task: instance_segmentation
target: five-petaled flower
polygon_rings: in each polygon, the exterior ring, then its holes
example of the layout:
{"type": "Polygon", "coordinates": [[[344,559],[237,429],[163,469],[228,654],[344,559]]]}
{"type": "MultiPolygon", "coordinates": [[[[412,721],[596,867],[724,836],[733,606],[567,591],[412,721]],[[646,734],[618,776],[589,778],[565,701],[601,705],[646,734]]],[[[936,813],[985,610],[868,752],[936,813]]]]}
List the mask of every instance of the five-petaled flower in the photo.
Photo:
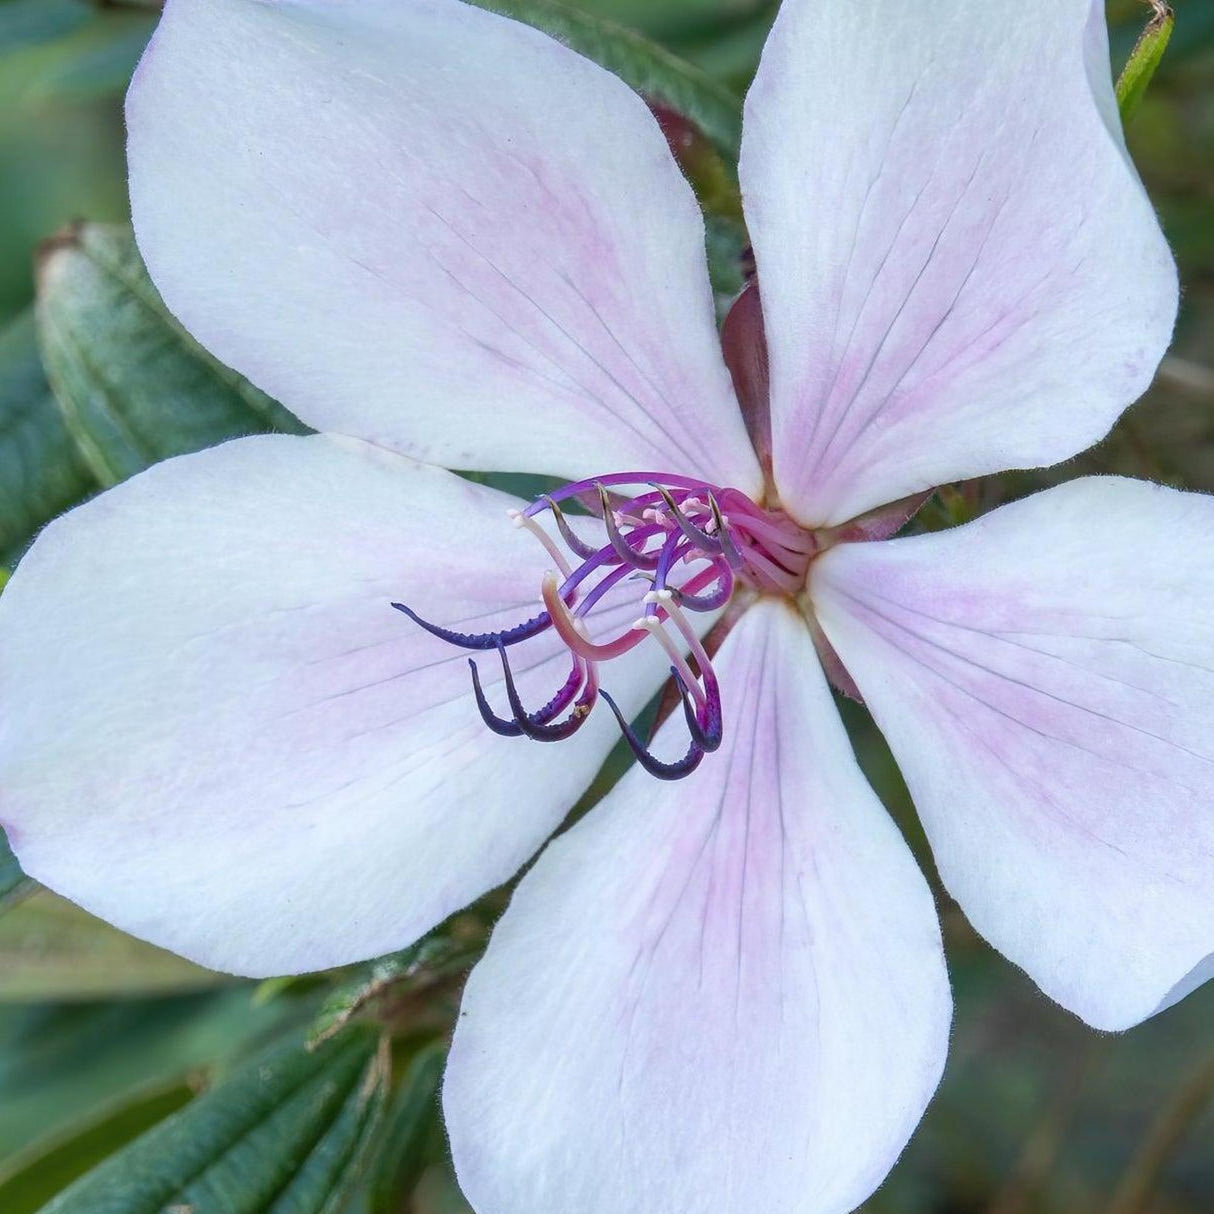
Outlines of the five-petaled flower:
{"type": "Polygon", "coordinates": [[[888,539],[918,494],[959,478],[1062,461],[1100,437],[1146,386],[1171,334],[1177,295],[1174,267],[1117,125],[1101,0],[785,0],[746,106],[741,182],[761,289],[737,305],[731,380],[716,329],[699,210],[643,100],[611,75],[535,30],[453,0],[171,0],[128,97],[132,202],[140,248],[170,308],[216,354],[325,434],[250,438],[154,467],[47,528],[0,599],[0,816],[27,871],[116,924],[213,966],[251,975],[318,969],[399,948],[513,874],[555,829],[619,735],[599,683],[628,722],[674,668],[682,702],[642,757],[664,784],[638,766],[528,872],[468,984],[444,1086],[458,1176],[480,1214],[840,1213],[863,1201],[896,1159],[936,1086],[947,1047],[951,1000],[930,891],[853,759],[818,654],[855,682],[902,765],[946,884],[976,927],[1056,1000],[1106,1030],[1140,1022],[1209,975],[1214,920],[1214,501],[1143,483],[1094,477],[1035,495],[951,531],[888,539]],[[575,483],[529,507],[445,469],[559,474],[575,483]],[[727,634],[711,658],[699,640],[718,618],[727,634]],[[479,652],[475,695],[461,646],[479,652]]]}

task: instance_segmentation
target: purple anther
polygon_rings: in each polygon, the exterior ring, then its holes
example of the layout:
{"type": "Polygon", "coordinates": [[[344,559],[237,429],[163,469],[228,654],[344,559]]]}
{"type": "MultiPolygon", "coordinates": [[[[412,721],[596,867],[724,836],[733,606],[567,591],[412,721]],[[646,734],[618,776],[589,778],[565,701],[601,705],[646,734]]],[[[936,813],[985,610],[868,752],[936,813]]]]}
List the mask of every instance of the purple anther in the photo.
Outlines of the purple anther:
{"type": "Polygon", "coordinates": [[[599,550],[593,546],[586,543],[579,538],[568,523],[563,512],[557,502],[550,497],[546,496],[543,500],[547,502],[562,538],[569,549],[584,560],[595,557],[599,550]]]}
{"type": "Polygon", "coordinates": [[[545,611],[523,623],[507,630],[477,634],[466,634],[441,627],[424,619],[406,605],[394,602],[391,606],[404,614],[416,624],[439,639],[464,649],[488,651],[503,645],[510,646],[538,636],[552,626],[551,616],[545,611]]]}
{"type": "Polygon", "coordinates": [[[501,736],[510,737],[522,737],[523,731],[517,721],[509,721],[497,716],[493,711],[486,698],[480,680],[478,668],[475,659],[469,658],[468,662],[471,672],[476,703],[482,719],[492,732],[501,736]]]}
{"type": "Polygon", "coordinates": [[[711,535],[692,524],[671,495],[664,489],[658,489],[673,520],[685,537],[693,547],[709,555],[721,554],[723,550],[721,539],[711,535]]]}
{"type": "MultiPolygon", "coordinates": [[[[699,712],[690,714],[689,729],[693,738],[705,752],[710,753],[719,749],[723,739],[723,709],[719,687],[715,675],[705,678],[706,704],[699,712]]],[[[691,693],[675,670],[675,677],[684,699],[685,710],[691,693]]]]}
{"type": "Polygon", "coordinates": [[[509,703],[517,724],[522,733],[534,740],[546,742],[560,741],[570,737],[582,727],[588,717],[598,693],[597,685],[593,678],[587,679],[585,688],[566,720],[553,724],[545,723],[541,718],[541,714],[529,714],[522,704],[505,649],[500,646],[499,653],[503,669],[506,690],[509,703]]]}
{"type": "Polygon", "coordinates": [[[703,613],[716,611],[725,605],[732,596],[734,588],[734,579],[731,572],[726,568],[716,573],[717,588],[711,594],[701,595],[689,592],[684,589],[675,590],[676,601],[684,608],[691,611],[703,613]]]}
{"type": "Polygon", "coordinates": [[[580,659],[573,656],[571,672],[565,683],[545,706],[532,715],[535,721],[542,724],[549,722],[566,709],[572,702],[577,693],[581,691],[586,680],[586,667],[580,659]]]}
{"type": "Polygon", "coordinates": [[[726,524],[715,495],[710,493],[708,499],[715,529],[714,534],[719,538],[720,548],[732,571],[738,573],[743,571],[746,563],[734,541],[729,528],[726,524]]]}
{"type": "MultiPolygon", "coordinates": [[[[620,559],[635,569],[652,569],[656,567],[658,558],[656,554],[639,551],[626,540],[619,529],[605,489],[599,486],[603,511],[602,519],[610,545],[620,559]]],[[[654,535],[660,534],[662,530],[658,525],[639,529],[633,534],[644,543],[654,535]]]]}
{"type": "Polygon", "coordinates": [[[685,716],[689,729],[693,731],[693,739],[686,754],[680,759],[673,762],[661,761],[649,751],[625,717],[612,697],[605,690],[600,693],[613,713],[624,738],[641,767],[652,776],[661,780],[672,781],[684,778],[696,770],[702,761],[706,751],[695,739],[694,734],[698,727],[686,688],[680,679],[680,688],[685,716]]]}

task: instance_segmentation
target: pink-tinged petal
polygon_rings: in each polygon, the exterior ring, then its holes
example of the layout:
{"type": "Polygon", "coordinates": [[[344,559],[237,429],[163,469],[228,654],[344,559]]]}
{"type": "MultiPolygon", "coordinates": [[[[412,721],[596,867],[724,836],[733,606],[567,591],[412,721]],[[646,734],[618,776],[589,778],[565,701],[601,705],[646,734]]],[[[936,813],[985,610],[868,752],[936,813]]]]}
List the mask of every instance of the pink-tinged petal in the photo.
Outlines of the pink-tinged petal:
{"type": "MultiPolygon", "coordinates": [[[[437,622],[480,632],[535,615],[540,577],[549,559],[532,537],[513,529],[504,511],[515,500],[352,439],[266,437],[239,441],[157,466],[50,525],[23,560],[0,600],[0,819],[28,873],[128,931],[216,968],[253,975],[323,968],[398,948],[516,871],[565,815],[616,738],[606,714],[599,714],[570,742],[553,747],[494,736],[476,712],[465,653],[428,636],[390,605],[401,599],[437,622]]],[[[541,638],[517,650],[529,702],[543,704],[569,673],[564,646],[541,638]]],[[[637,708],[665,671],[649,653],[631,670],[613,662],[610,685],[637,708]]],[[[505,711],[495,660],[482,663],[492,700],[505,711]]],[[[624,628],[637,614],[634,603],[613,609],[606,625],[624,628]]]]}
{"type": "Polygon", "coordinates": [[[1127,480],[1094,477],[1068,484],[995,511],[953,532],[831,550],[814,567],[811,591],[822,627],[857,683],[901,765],[934,848],[942,877],[979,931],[1030,975],[1047,994],[1101,1029],[1124,1029],[1174,1001],[1209,974],[1214,952],[1214,620],[1214,499],[1127,480]]]}
{"type": "Polygon", "coordinates": [[[747,102],[742,171],[745,202],[758,264],[770,354],[774,471],[783,504],[809,525],[836,524],[874,507],[949,481],[1010,468],[1051,465],[1094,443],[1145,389],[1170,338],[1177,302],[1175,268],[1151,206],[1124,151],[1111,84],[1103,0],[785,0],[747,102]]]}
{"type": "MultiPolygon", "coordinates": [[[[951,1000],[931,894],[904,844],[856,766],[801,617],[769,600],[749,610],[723,645],[718,665],[728,712],[725,747],[679,785],[659,785],[634,770],[588,818],[550,845],[522,883],[467,986],[445,1083],[444,1104],[457,1172],[473,1207],[486,1214],[752,1211],[786,1214],[845,1214],[878,1186],[912,1132],[939,1079],[947,1046],[951,1000]]],[[[678,727],[670,723],[656,738],[659,754],[678,746],[678,727]]]]}
{"type": "Polygon", "coordinates": [[[645,103],[616,77],[531,28],[454,0],[169,0],[127,102],[132,206],[139,246],[168,305],[204,345],[320,430],[349,434],[446,467],[543,472],[578,478],[623,469],[667,469],[753,490],[759,474],[719,352],[699,209],[645,103]]]}

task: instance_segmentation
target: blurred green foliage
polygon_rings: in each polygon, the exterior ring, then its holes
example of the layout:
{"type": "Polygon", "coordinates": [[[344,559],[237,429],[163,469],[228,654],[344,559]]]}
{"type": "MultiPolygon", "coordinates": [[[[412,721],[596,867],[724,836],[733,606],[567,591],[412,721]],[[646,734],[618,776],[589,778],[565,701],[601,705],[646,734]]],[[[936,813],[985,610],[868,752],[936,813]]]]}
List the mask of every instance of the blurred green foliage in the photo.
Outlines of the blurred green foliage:
{"type": "MultiPolygon", "coordinates": [[[[118,1214],[172,1210],[464,1214],[438,1124],[435,1092],[461,974],[502,902],[492,897],[417,949],[340,975],[253,985],[207,973],[112,930],[25,881],[0,840],[0,1212],[33,1214],[51,1200],[54,1214],[118,1214]],[[367,1025],[392,1025],[392,1040],[367,1025]]],[[[164,312],[121,227],[125,213],[120,96],[156,17],[144,0],[0,0],[0,563],[11,564],[39,525],[72,502],[166,455],[253,430],[294,424],[275,404],[203,354],[164,312]],[[34,316],[35,264],[41,291],[34,316]]],[[[977,939],[941,893],[958,1006],[952,1056],[942,1091],[891,1181],[864,1207],[872,1214],[1206,1214],[1214,1208],[1214,984],[1125,1037],[1100,1037],[1059,1010],[977,939]]],[[[939,507],[955,519],[1078,471],[1114,471],[1214,491],[1214,0],[1178,0],[1171,46],[1136,111],[1128,139],[1181,265],[1186,294],[1176,344],[1154,388],[1100,447],[1059,471],[997,478],[958,490],[939,507]]],[[[737,143],[735,98],[745,91],[776,8],[770,0],[582,0],[568,13],[541,0],[544,19],[672,107],[699,120],[710,146],[684,165],[706,197],[712,181],[714,247],[726,267],[742,245],[729,199],[728,152],[737,143]],[[586,14],[638,31],[699,69],[688,74],[590,22],[586,14]]],[[[930,861],[891,757],[861,710],[844,706],[860,759],[930,871],[930,861]]],[[[1110,0],[1114,63],[1125,63],[1151,11],[1138,0],[1110,0]]],[[[514,12],[522,0],[485,0],[492,7],[514,12]]]]}

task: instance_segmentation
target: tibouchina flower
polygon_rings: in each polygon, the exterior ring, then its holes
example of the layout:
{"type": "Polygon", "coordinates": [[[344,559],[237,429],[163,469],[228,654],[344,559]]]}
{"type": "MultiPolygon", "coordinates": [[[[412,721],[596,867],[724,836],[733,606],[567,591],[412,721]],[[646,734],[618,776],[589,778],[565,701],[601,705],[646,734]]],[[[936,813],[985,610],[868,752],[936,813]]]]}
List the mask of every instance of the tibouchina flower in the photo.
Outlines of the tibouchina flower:
{"type": "Polygon", "coordinates": [[[930,891],[853,760],[817,654],[857,685],[903,766],[947,885],[980,931],[1057,1001],[1107,1030],[1139,1022],[1202,980],[1214,945],[1214,501],[1138,482],[1088,478],[1013,504],[950,532],[888,540],[921,493],[945,481],[1065,459],[1101,436],[1147,385],[1170,336],[1177,296],[1173,265],[1118,129],[1100,0],[786,0],[747,103],[741,179],[763,297],[744,295],[726,336],[749,430],[718,343],[697,206],[644,102],[619,81],[540,33],[453,0],[171,0],[129,96],[131,189],[139,244],[166,301],[204,344],[327,436],[251,438],[157,466],[46,529],[0,600],[1,815],[27,871],[123,927],[213,966],[253,975],[315,969],[399,948],[517,870],[555,829],[618,735],[607,695],[627,722],[674,669],[680,705],[605,803],[542,852],[469,981],[444,1093],[460,1181],[480,1214],[851,1210],[886,1175],[935,1088],[946,1051],[951,1004],[930,891]],[[573,483],[530,506],[455,476],[443,467],[559,474],[573,483]],[[729,632],[711,658],[699,640],[718,619],[729,632]]]}

